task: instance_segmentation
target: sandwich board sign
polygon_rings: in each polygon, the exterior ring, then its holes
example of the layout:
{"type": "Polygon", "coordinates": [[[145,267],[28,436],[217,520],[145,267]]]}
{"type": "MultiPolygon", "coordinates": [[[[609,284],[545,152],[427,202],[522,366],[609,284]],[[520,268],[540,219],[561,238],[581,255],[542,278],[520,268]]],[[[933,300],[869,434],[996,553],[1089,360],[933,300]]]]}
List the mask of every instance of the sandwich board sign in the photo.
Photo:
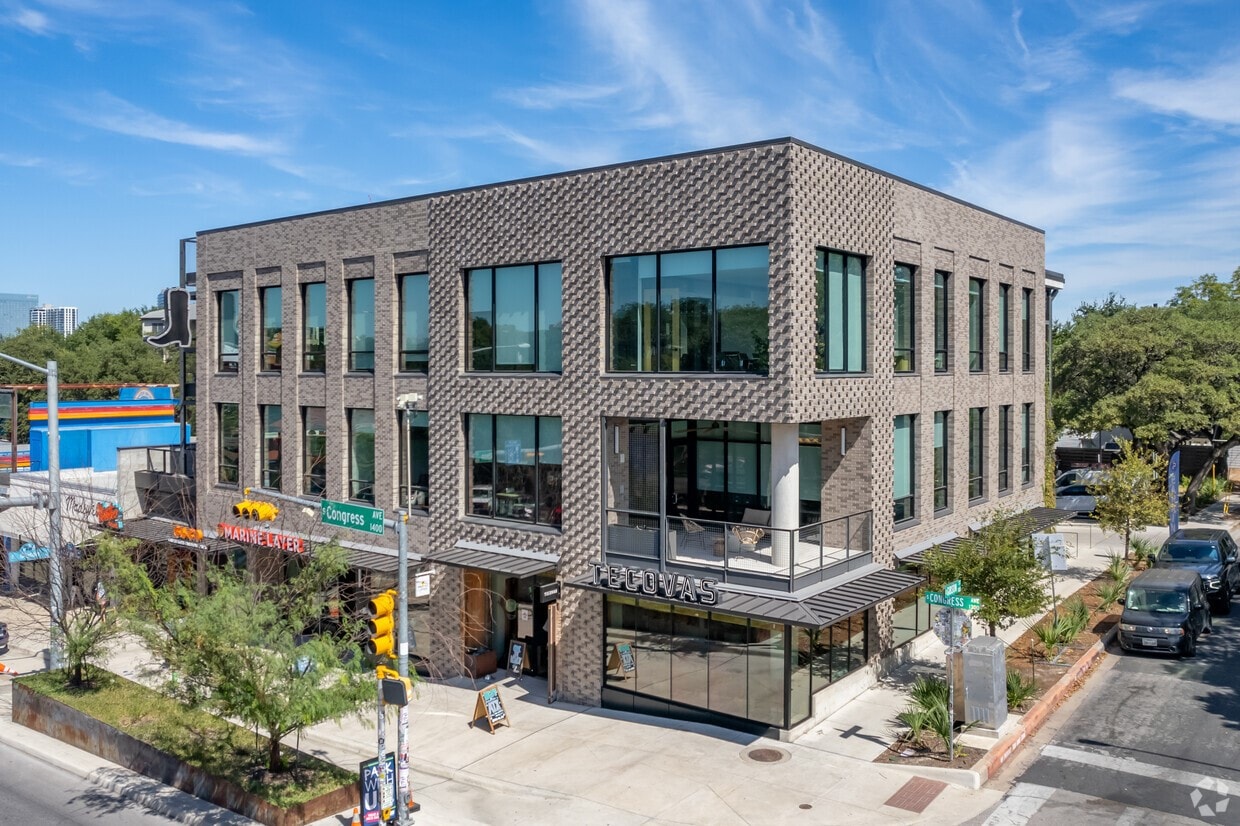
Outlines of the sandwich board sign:
{"type": "Polygon", "coordinates": [[[526,647],[524,642],[517,640],[512,640],[510,644],[507,669],[510,674],[519,680],[521,676],[526,663],[526,647]]]}
{"type": "Polygon", "coordinates": [[[493,735],[497,726],[504,725],[511,726],[511,722],[507,717],[507,713],[499,694],[498,685],[478,691],[471,727],[475,725],[480,718],[485,718],[493,735]]]}
{"type": "Polygon", "coordinates": [[[622,679],[627,679],[629,675],[635,671],[635,661],[631,645],[627,642],[622,642],[615,645],[608,663],[608,670],[620,670],[622,679]]]}

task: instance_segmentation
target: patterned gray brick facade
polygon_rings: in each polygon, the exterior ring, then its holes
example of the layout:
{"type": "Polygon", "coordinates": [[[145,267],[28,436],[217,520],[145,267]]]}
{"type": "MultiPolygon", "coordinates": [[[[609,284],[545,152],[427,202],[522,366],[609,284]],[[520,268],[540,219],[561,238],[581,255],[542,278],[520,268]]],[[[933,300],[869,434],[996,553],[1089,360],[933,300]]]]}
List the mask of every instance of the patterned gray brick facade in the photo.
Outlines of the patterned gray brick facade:
{"type": "MultiPolygon", "coordinates": [[[[284,414],[282,469],[286,480],[301,480],[301,407],[326,407],[328,419],[328,497],[347,499],[347,408],[376,410],[376,505],[392,509],[399,489],[395,398],[414,391],[426,397],[431,436],[429,516],[410,520],[413,551],[449,547],[461,539],[560,554],[562,578],[580,577],[602,553],[603,419],[631,417],[823,423],[824,518],[873,509],[875,559],[890,565],[896,548],[951,531],[962,531],[997,503],[1025,507],[1039,503],[1038,486],[1020,487],[1017,441],[1012,494],[970,506],[967,500],[967,409],[1008,404],[1034,403],[1039,435],[1044,421],[1043,240],[1041,233],[798,142],[783,140],[206,232],[198,235],[199,309],[199,484],[201,521],[209,527],[237,498],[237,491],[217,485],[215,404],[234,401],[242,406],[241,486],[259,486],[259,404],[281,404],[284,414]],[[611,255],[764,243],[770,250],[770,376],[620,375],[606,373],[605,259],[611,255]],[[496,376],[466,372],[463,273],[467,268],[548,261],[563,263],[563,372],[553,376],[496,376]],[[524,527],[466,515],[464,416],[470,413],[560,416],[563,424],[563,529],[524,527]],[[822,247],[863,255],[867,266],[867,374],[832,378],[815,372],[815,259],[822,247]],[[1020,370],[1018,322],[1014,327],[1014,370],[1002,375],[995,368],[994,289],[989,290],[987,373],[967,372],[967,277],[1034,288],[1036,360],[1032,374],[1020,370]],[[397,374],[397,274],[429,272],[430,347],[428,376],[397,374]],[[918,375],[892,375],[893,304],[890,274],[896,261],[916,266],[918,375]],[[376,278],[375,375],[348,374],[346,282],[358,277],[376,278]],[[893,532],[891,489],[894,415],[917,414],[916,522],[893,532]],[[328,350],[325,376],[300,373],[301,284],[327,282],[328,350]],[[299,345],[285,348],[281,373],[259,373],[258,287],[283,284],[285,340],[299,345]],[[239,375],[217,374],[214,291],[242,290],[242,355],[239,375]],[[953,273],[952,372],[932,373],[930,285],[935,268],[953,273]],[[951,510],[936,517],[930,505],[931,424],[935,410],[953,410],[951,510]]],[[[595,705],[601,693],[602,599],[597,593],[567,587],[561,602],[560,686],[565,699],[595,705]]],[[[462,573],[454,568],[437,569],[432,599],[433,661],[444,671],[456,671],[461,660],[462,573]]],[[[890,645],[891,609],[876,610],[878,650],[890,645]]],[[[997,412],[989,414],[991,479],[997,470],[997,412]]],[[[1040,470],[1043,439],[1034,439],[1034,467],[1040,470]]]]}

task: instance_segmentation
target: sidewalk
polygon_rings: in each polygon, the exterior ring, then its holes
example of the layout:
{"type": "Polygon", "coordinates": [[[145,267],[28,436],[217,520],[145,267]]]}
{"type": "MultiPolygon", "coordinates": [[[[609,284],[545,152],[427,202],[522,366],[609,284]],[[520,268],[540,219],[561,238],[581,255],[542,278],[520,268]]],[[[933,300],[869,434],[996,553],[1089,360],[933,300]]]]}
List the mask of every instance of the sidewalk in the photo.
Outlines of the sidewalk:
{"type": "MultiPolygon", "coordinates": [[[[474,682],[465,678],[419,685],[410,716],[411,788],[423,811],[413,816],[417,822],[443,824],[664,824],[955,823],[973,818],[999,803],[1002,791],[972,788],[978,780],[972,772],[932,767],[903,767],[871,762],[894,740],[893,719],[906,703],[904,688],[917,673],[942,673],[944,648],[932,635],[922,635],[914,658],[794,742],[788,743],[712,727],[546,701],[545,682],[530,678],[474,682]],[[498,684],[512,724],[493,733],[469,725],[478,689],[498,684]],[[919,785],[926,794],[902,808],[889,804],[902,789],[908,797],[919,785]],[[905,788],[914,777],[934,781],[905,788]],[[748,757],[757,748],[769,762],[748,757]]],[[[377,750],[373,712],[366,718],[316,725],[302,734],[300,747],[352,769],[377,750]]],[[[79,774],[119,782],[126,771],[10,723],[7,679],[0,693],[0,742],[76,767],[79,774]]],[[[1055,587],[1062,600],[1105,568],[1108,553],[1122,552],[1122,539],[1103,535],[1094,524],[1076,521],[1059,526],[1076,552],[1055,587]]],[[[114,651],[110,667],[133,679],[143,679],[149,661],[142,648],[132,643],[114,651]]],[[[171,803],[161,810],[187,823],[235,823],[242,819],[215,820],[163,788],[171,803]]],[[[41,655],[18,650],[29,638],[20,630],[6,663],[23,672],[42,667],[41,655]]],[[[1216,508],[1184,526],[1235,524],[1216,508]]],[[[1010,642],[1024,632],[1023,622],[999,634],[1010,642]]],[[[388,749],[395,750],[395,714],[389,716],[388,749]]],[[[1165,527],[1143,533],[1157,543],[1168,534],[1165,527]]],[[[969,735],[971,744],[988,748],[996,740],[969,735]]],[[[320,824],[348,824],[351,810],[320,824]]],[[[0,608],[1,620],[14,609],[0,608]]]]}

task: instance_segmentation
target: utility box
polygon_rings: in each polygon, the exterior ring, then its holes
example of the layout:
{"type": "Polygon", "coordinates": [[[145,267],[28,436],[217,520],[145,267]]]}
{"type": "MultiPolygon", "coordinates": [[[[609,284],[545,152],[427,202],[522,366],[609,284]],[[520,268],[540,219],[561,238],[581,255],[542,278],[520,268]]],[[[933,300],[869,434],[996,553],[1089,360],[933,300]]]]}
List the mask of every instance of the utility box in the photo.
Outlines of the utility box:
{"type": "Polygon", "coordinates": [[[974,723],[986,728],[997,730],[1004,724],[1007,714],[1005,643],[996,637],[984,636],[973,639],[954,655],[955,717],[958,722],[974,723]]]}

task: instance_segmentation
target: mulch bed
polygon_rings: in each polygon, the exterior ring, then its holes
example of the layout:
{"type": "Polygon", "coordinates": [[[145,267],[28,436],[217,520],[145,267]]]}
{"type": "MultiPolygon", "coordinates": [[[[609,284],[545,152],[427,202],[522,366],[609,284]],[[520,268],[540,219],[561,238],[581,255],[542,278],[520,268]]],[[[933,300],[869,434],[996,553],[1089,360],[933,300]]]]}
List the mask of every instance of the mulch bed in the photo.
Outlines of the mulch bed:
{"type": "MultiPolygon", "coordinates": [[[[1055,664],[1047,660],[1041,645],[1031,628],[1054,617],[1051,611],[1034,621],[1024,620],[1019,621],[1029,627],[1006,651],[1007,668],[1019,671],[1026,678],[1034,678],[1035,692],[1024,707],[1029,707],[1062,678],[1066,671],[1119,622],[1121,607],[1113,604],[1106,613],[1099,613],[1100,598],[1097,593],[1097,585],[1109,582],[1109,577],[1103,573],[1061,602],[1080,597],[1091,611],[1091,622],[1072,642],[1062,648],[1055,664]]],[[[906,765],[920,765],[970,769],[987,753],[984,749],[962,746],[962,755],[949,762],[946,757],[946,744],[940,744],[937,751],[912,747],[908,743],[896,742],[872,762],[906,765]]],[[[1093,672],[1096,664],[1077,680],[1071,690],[1064,695],[1064,700],[1077,690],[1093,672]]]]}

